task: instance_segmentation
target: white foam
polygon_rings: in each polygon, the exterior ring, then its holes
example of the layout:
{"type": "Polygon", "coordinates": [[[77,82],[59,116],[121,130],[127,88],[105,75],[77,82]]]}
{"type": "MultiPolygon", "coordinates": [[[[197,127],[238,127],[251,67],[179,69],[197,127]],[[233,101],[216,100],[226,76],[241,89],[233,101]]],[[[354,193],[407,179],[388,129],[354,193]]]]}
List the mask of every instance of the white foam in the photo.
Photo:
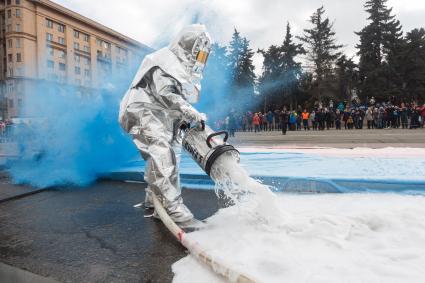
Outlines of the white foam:
{"type": "MultiPolygon", "coordinates": [[[[190,234],[196,241],[217,259],[225,262],[232,267],[247,274],[261,282],[422,282],[425,277],[425,197],[387,194],[347,194],[343,195],[282,195],[277,198],[277,204],[286,212],[280,216],[280,225],[270,225],[255,218],[249,212],[250,206],[249,202],[222,210],[210,218],[206,229],[190,234]]],[[[175,275],[174,282],[224,282],[191,257],[188,256],[173,265],[175,275]]]]}
{"type": "Polygon", "coordinates": [[[241,212],[243,209],[245,214],[249,214],[254,218],[266,222],[271,225],[279,221],[279,219],[281,212],[277,204],[276,195],[272,193],[268,186],[262,184],[250,177],[246,170],[242,168],[238,162],[238,159],[236,155],[230,153],[221,155],[215,162],[211,171],[211,177],[214,181],[216,185],[216,192],[219,197],[219,191],[221,191],[237,205],[237,207],[241,212]]]}

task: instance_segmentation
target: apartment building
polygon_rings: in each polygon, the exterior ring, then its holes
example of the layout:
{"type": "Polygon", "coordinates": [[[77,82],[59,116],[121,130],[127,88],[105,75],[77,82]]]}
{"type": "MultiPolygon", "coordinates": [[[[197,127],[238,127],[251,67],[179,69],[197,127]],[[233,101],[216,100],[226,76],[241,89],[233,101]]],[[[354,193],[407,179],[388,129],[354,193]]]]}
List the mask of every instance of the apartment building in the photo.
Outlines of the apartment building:
{"type": "Polygon", "coordinates": [[[7,118],[18,117],[25,99],[40,81],[56,84],[64,84],[74,86],[82,91],[89,92],[102,87],[108,78],[129,75],[133,66],[137,65],[145,54],[152,51],[149,47],[51,1],[45,0],[0,0],[0,118],[7,118]]]}

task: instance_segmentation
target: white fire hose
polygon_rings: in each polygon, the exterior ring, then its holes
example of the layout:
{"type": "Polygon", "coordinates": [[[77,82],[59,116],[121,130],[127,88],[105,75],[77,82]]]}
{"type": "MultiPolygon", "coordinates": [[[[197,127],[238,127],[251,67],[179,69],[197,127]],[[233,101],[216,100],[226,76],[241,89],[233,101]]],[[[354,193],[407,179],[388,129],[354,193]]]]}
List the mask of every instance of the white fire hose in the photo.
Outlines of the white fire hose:
{"type": "Polygon", "coordinates": [[[152,196],[154,205],[156,212],[160,218],[163,223],[167,228],[188,251],[200,261],[206,265],[215,273],[225,278],[228,282],[243,283],[255,283],[256,281],[241,273],[237,271],[225,266],[219,262],[215,260],[203,250],[198,243],[189,237],[180,227],[176,225],[167,213],[162,204],[159,200],[155,193],[152,192],[152,196]]]}

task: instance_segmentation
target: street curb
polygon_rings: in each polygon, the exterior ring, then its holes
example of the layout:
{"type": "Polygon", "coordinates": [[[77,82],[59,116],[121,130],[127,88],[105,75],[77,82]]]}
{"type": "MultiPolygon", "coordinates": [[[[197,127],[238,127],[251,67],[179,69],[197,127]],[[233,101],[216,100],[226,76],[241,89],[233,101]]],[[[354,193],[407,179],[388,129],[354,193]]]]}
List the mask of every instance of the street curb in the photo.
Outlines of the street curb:
{"type": "Polygon", "coordinates": [[[14,200],[17,200],[29,196],[43,192],[47,191],[49,189],[36,189],[38,190],[34,190],[24,193],[15,195],[7,198],[1,199],[0,200],[0,204],[14,200]]]}
{"type": "Polygon", "coordinates": [[[5,283],[60,283],[50,278],[44,277],[28,271],[11,266],[0,262],[0,282],[5,283]]]}

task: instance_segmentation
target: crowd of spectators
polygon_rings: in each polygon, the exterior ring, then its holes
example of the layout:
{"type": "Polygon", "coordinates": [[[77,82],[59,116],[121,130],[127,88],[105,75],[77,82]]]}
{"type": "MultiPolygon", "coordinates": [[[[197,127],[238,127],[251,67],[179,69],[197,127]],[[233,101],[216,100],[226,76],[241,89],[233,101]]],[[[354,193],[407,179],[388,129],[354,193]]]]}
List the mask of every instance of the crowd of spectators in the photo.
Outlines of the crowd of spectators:
{"type": "Polygon", "coordinates": [[[232,111],[225,119],[216,121],[215,127],[228,130],[233,137],[236,131],[250,132],[281,131],[284,135],[288,131],[307,131],[311,130],[316,131],[320,131],[333,129],[340,130],[344,129],[348,130],[361,129],[365,128],[370,129],[383,129],[392,128],[415,129],[424,127],[425,115],[425,105],[419,106],[408,104],[394,105],[390,103],[376,104],[368,106],[360,106],[346,107],[341,103],[336,107],[316,107],[310,110],[299,108],[296,110],[288,110],[285,106],[282,110],[278,109],[273,111],[263,112],[253,112],[239,113],[232,111]]]}

